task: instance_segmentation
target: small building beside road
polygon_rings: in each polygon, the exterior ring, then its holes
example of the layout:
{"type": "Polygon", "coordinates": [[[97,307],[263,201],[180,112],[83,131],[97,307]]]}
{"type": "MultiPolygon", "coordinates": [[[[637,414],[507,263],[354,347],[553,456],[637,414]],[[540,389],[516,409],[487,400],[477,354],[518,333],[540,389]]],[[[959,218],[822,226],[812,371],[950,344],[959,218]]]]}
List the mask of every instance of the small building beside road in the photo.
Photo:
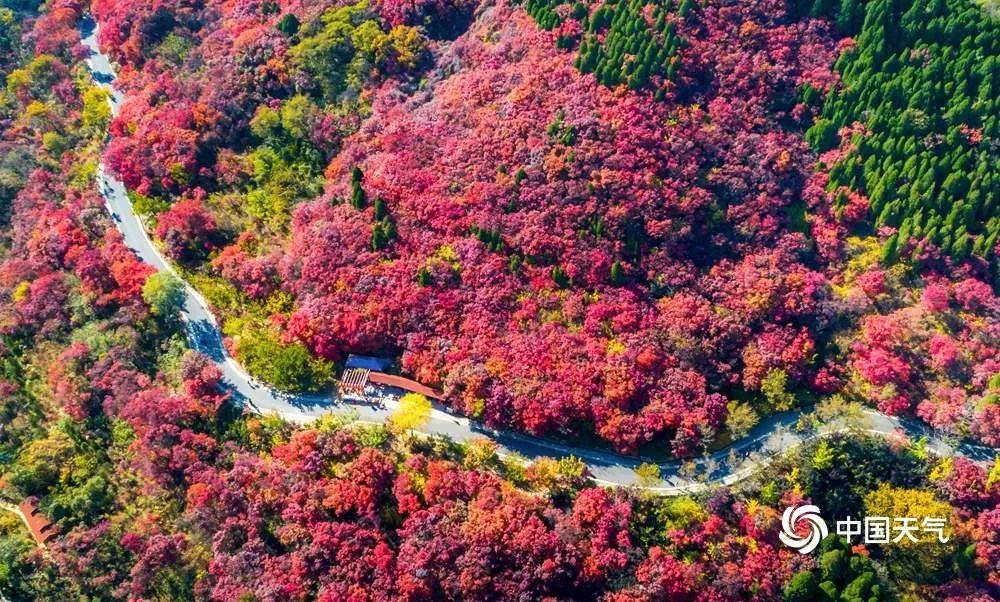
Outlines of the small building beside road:
{"type": "Polygon", "coordinates": [[[389,362],[381,363],[381,358],[367,358],[363,356],[350,356],[345,364],[345,369],[341,377],[339,388],[341,395],[366,398],[366,392],[372,385],[385,388],[393,388],[408,392],[417,393],[431,399],[442,401],[444,397],[442,392],[405,377],[391,374],[382,371],[389,362]]]}
{"type": "Polygon", "coordinates": [[[39,510],[36,498],[26,498],[18,507],[24,521],[37,545],[43,547],[56,536],[56,527],[39,510]]]}

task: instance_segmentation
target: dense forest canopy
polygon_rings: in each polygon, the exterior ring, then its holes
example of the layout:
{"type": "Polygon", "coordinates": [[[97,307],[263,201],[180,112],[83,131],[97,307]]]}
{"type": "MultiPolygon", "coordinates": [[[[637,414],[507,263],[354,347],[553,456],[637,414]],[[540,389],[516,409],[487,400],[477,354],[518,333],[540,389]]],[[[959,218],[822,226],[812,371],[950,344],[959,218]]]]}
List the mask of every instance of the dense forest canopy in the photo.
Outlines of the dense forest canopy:
{"type": "Polygon", "coordinates": [[[995,263],[996,78],[997,29],[983,7],[968,1],[940,2],[574,2],[532,0],[522,5],[347,3],[268,4],[218,20],[212,6],[186,5],[171,10],[98,2],[101,38],[120,63],[127,99],[106,155],[166,248],[223,316],[230,347],[251,372],[288,391],[323,388],[348,352],[399,355],[402,369],[428,385],[443,387],[455,408],[492,425],[602,439],[627,452],[669,441],[673,453],[686,455],[762,416],[839,392],[891,412],[917,412],[935,425],[995,442],[996,414],[987,386],[997,343],[972,325],[997,320],[989,283],[995,263]],[[864,348],[872,324],[912,314],[903,328],[906,350],[864,348]],[[929,310],[920,299],[944,286],[940,309],[929,310]],[[962,395],[940,393],[968,380],[962,395]],[[944,344],[954,360],[932,358],[944,344]]]}
{"type": "Polygon", "coordinates": [[[999,75],[1000,29],[974,3],[957,1],[909,2],[885,2],[861,4],[844,2],[835,12],[818,1],[812,8],[813,13],[832,14],[845,33],[856,36],[856,45],[838,59],[837,66],[843,84],[824,100],[822,116],[807,134],[814,147],[823,151],[837,145],[837,131],[858,122],[865,128],[844,141],[851,151],[830,167],[830,186],[838,190],[841,208],[852,190],[867,195],[875,227],[890,226],[898,230],[885,241],[884,258],[890,263],[901,253],[909,253],[911,241],[921,247],[931,244],[960,262],[972,253],[993,260],[999,230],[1000,183],[997,179],[997,146],[1000,87],[999,75]]]}
{"type": "Polygon", "coordinates": [[[485,0],[96,0],[0,1],[0,526],[0,594],[11,600],[779,600],[993,600],[1000,594],[1000,464],[930,454],[927,441],[865,436],[862,407],[920,422],[949,439],[1000,447],[1000,303],[996,297],[998,212],[998,7],[992,0],[679,0],[485,0]],[[414,433],[430,402],[413,396],[393,421],[373,427],[331,414],[306,427],[246,412],[225,387],[217,364],[190,348],[178,310],[184,299],[182,278],[200,290],[220,319],[226,346],[251,373],[282,392],[327,391],[349,352],[393,357],[402,373],[441,390],[451,408],[486,425],[683,461],[738,440],[773,414],[802,408],[805,433],[830,420],[845,420],[846,433],[808,442],[737,484],[679,497],[657,497],[642,487],[661,480],[658,464],[640,466],[640,488],[600,488],[581,461],[503,457],[488,439],[461,444],[414,433]],[[911,513],[948,518],[948,545],[863,546],[832,534],[813,555],[798,554],[777,539],[783,508],[810,501],[836,517],[911,513]],[[135,209],[179,275],[157,273],[126,247],[94,181],[100,161],[126,184],[135,209]],[[85,14],[95,19],[125,100],[117,117],[84,67],[79,25],[85,14]],[[57,533],[43,550],[7,506],[34,502],[57,533]]]}

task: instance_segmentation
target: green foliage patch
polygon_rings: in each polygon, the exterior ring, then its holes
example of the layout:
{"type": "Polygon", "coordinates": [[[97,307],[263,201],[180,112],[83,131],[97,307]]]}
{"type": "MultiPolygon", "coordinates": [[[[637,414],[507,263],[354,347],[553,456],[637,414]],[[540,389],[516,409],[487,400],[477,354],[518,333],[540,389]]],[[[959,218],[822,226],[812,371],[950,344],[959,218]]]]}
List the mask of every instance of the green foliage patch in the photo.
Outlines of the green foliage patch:
{"type": "Polygon", "coordinates": [[[801,13],[832,16],[847,35],[857,32],[856,46],[844,52],[835,66],[843,81],[824,101],[821,116],[806,136],[818,152],[838,145],[837,131],[858,122],[868,131],[851,137],[849,154],[830,168],[830,189],[845,187],[868,195],[875,227],[890,226],[899,230],[888,242],[884,254],[887,261],[893,261],[909,239],[932,243],[958,261],[973,253],[991,258],[1000,230],[1000,179],[997,168],[1000,153],[997,146],[1000,80],[1000,28],[971,0],[875,0],[866,4],[852,0],[800,2],[801,13]]]}
{"type": "MultiPolygon", "coordinates": [[[[694,5],[688,1],[679,2],[651,3],[646,0],[609,0],[601,3],[574,2],[568,12],[569,17],[580,22],[584,30],[583,34],[561,33],[557,43],[562,47],[568,48],[580,41],[575,64],[583,73],[594,73],[598,81],[607,86],[625,84],[634,89],[648,88],[653,77],[658,75],[662,82],[672,80],[678,61],[677,55],[684,42],[676,33],[676,17],[685,17],[694,5]]],[[[543,29],[554,30],[565,21],[566,10],[562,7],[570,3],[563,0],[527,0],[525,9],[543,29]]]]}

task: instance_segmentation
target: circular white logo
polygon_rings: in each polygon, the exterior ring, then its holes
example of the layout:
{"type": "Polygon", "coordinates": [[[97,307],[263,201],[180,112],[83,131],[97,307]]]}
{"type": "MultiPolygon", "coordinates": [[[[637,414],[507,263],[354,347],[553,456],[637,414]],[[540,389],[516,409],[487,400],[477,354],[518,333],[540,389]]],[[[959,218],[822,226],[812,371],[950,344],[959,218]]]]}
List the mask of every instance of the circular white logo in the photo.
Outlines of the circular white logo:
{"type": "Polygon", "coordinates": [[[789,507],[785,509],[782,518],[782,531],[779,535],[779,539],[788,546],[797,550],[802,554],[810,554],[828,534],[827,525],[820,515],[819,507],[810,504],[799,507],[789,507]],[[810,522],[810,532],[804,538],[796,534],[795,527],[800,520],[804,520],[810,522]]]}

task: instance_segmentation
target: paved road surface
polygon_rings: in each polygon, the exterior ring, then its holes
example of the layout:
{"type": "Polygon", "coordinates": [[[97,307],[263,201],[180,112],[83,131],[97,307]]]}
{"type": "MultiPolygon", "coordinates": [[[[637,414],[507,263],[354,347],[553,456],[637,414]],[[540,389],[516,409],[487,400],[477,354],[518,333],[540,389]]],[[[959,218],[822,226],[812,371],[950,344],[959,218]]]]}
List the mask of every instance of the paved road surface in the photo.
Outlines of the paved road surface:
{"type": "MultiPolygon", "coordinates": [[[[306,423],[329,411],[356,411],[359,421],[386,422],[394,409],[393,402],[383,408],[333,400],[330,396],[281,394],[254,380],[228,353],[222,343],[220,329],[204,298],[187,284],[183,317],[193,347],[211,357],[220,368],[235,401],[259,413],[276,413],[290,421],[306,423]]],[[[697,477],[683,470],[677,461],[661,465],[662,482],[645,487],[656,494],[671,495],[696,492],[714,484],[736,482],[767,463],[774,453],[792,448],[811,438],[847,429],[844,421],[837,421],[805,435],[793,429],[802,412],[791,412],[762,420],[746,438],[695,463],[697,477]],[[737,458],[734,466],[729,461],[733,450],[737,458]]],[[[495,431],[463,417],[453,416],[443,406],[435,406],[430,419],[422,431],[431,435],[444,435],[462,443],[485,435],[499,443],[501,453],[517,452],[527,458],[574,456],[583,460],[598,483],[618,486],[637,485],[640,481],[635,471],[641,460],[598,450],[576,448],[545,440],[512,433],[495,431]]],[[[108,210],[129,247],[143,260],[161,271],[176,273],[152,242],[134,211],[122,182],[110,175],[101,164],[97,179],[108,210]]],[[[978,446],[953,444],[929,432],[921,425],[869,411],[864,417],[863,429],[873,433],[890,434],[902,431],[911,437],[928,436],[928,449],[944,455],[960,454],[985,462],[994,458],[995,450],[978,446]]],[[[81,23],[83,42],[91,51],[87,64],[95,81],[111,92],[110,102],[113,114],[118,114],[124,96],[112,86],[116,76],[108,57],[98,49],[94,22],[88,19],[81,23]]]]}

